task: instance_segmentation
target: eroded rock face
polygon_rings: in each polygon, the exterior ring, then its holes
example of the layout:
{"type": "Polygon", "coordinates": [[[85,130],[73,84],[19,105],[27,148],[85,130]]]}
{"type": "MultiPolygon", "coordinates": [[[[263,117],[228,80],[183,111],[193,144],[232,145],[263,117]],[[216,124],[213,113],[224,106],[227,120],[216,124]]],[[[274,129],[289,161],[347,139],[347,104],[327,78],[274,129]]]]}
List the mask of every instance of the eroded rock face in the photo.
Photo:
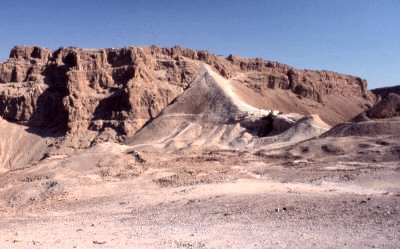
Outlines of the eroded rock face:
{"type": "Polygon", "coordinates": [[[400,95],[400,85],[395,85],[395,86],[372,89],[371,92],[378,96],[378,97],[383,98],[387,96],[392,93],[394,93],[400,95]]]}
{"type": "Polygon", "coordinates": [[[353,96],[356,98],[363,98],[368,100],[373,98],[372,94],[367,89],[367,82],[361,78],[337,73],[329,71],[299,70],[280,63],[268,61],[261,59],[249,59],[241,58],[230,55],[227,58],[232,64],[238,66],[240,70],[247,74],[243,81],[247,85],[260,91],[264,89],[278,89],[289,90],[301,97],[308,98],[323,104],[325,96],[336,93],[345,96],[353,96]]]}
{"type": "Polygon", "coordinates": [[[396,135],[400,134],[400,95],[393,93],[389,93],[381,99],[371,108],[361,113],[348,122],[341,123],[335,126],[329,131],[322,135],[323,137],[332,136],[362,136],[369,135],[367,136],[378,135],[396,135]]]}
{"type": "Polygon", "coordinates": [[[251,91],[261,93],[266,89],[278,89],[292,92],[299,98],[303,98],[323,105],[325,98],[331,94],[336,94],[354,99],[358,109],[371,104],[375,97],[367,90],[366,81],[356,77],[325,71],[299,70],[280,63],[267,61],[260,59],[245,59],[231,55],[226,58],[212,54],[206,51],[199,51],[177,47],[170,48],[146,47],[133,47],[118,49],[93,49],[61,48],[55,51],[39,47],[22,46],[13,48],[8,61],[0,64],[0,116],[7,120],[37,127],[52,127],[66,132],[71,138],[78,134],[91,134],[87,140],[122,140],[127,136],[131,136],[148,122],[161,113],[164,108],[189,87],[203,63],[210,65],[213,69],[225,78],[235,80],[251,91]]]}
{"type": "Polygon", "coordinates": [[[381,99],[377,104],[367,111],[366,110],[366,114],[369,118],[374,119],[382,119],[389,118],[400,117],[400,95],[393,93],[389,93],[389,94],[381,99]]]}

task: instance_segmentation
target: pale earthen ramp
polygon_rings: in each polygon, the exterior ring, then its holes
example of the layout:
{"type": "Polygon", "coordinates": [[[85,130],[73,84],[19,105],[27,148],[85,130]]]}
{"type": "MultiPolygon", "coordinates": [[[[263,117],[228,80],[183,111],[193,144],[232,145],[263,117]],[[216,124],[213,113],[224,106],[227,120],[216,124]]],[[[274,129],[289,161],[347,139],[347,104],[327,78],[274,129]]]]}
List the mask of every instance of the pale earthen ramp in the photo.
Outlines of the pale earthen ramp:
{"type": "Polygon", "coordinates": [[[325,124],[317,127],[313,124],[319,120],[310,122],[311,118],[293,120],[293,127],[281,134],[276,134],[267,138],[262,138],[246,125],[250,119],[252,123],[259,123],[263,125],[261,121],[273,118],[277,113],[270,110],[259,109],[248,104],[240,97],[243,93],[237,94],[238,89],[233,88],[230,82],[213,71],[209,67],[204,66],[197,77],[186,91],[174,101],[156,118],[132,137],[127,140],[127,144],[133,145],[139,149],[165,149],[171,151],[186,149],[196,149],[200,148],[239,149],[269,145],[275,143],[296,141],[309,138],[327,130],[329,126],[325,124]]]}

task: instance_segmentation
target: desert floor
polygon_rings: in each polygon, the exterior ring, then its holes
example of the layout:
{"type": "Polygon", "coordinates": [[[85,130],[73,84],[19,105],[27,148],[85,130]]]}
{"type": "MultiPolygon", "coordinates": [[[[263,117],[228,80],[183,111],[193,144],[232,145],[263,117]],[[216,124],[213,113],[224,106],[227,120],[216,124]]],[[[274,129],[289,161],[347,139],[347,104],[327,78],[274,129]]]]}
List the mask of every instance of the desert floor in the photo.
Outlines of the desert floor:
{"type": "MultiPolygon", "coordinates": [[[[103,169],[96,172],[84,173],[80,176],[69,179],[66,175],[48,185],[49,179],[33,178],[30,182],[42,182],[49,191],[40,193],[40,201],[32,200],[19,205],[17,199],[12,207],[3,204],[0,223],[0,248],[299,248],[400,248],[400,166],[398,161],[378,162],[328,161],[324,163],[313,160],[297,160],[283,156],[266,156],[260,153],[229,151],[215,151],[198,153],[164,154],[150,152],[142,154],[147,161],[132,168],[112,171],[103,169]]],[[[46,172],[47,165],[37,167],[36,172],[46,172]]]]}

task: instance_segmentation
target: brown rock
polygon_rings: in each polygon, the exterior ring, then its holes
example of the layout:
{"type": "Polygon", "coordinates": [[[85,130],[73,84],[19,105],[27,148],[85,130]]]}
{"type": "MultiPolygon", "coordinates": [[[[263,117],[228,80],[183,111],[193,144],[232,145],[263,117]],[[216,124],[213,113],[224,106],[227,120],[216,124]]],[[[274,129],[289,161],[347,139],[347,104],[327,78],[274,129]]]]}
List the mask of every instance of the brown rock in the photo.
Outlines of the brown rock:
{"type": "MultiPolygon", "coordinates": [[[[93,49],[61,48],[55,51],[38,47],[23,46],[13,48],[8,61],[0,64],[0,116],[8,120],[38,127],[53,126],[60,130],[66,130],[70,136],[80,135],[92,132],[101,133],[111,129],[116,132],[117,140],[132,135],[155,117],[178,96],[190,86],[202,64],[208,64],[221,75],[247,91],[254,105],[260,108],[277,109],[286,112],[297,112],[303,114],[317,113],[330,124],[341,122],[360,112],[374,101],[374,96],[367,90],[366,81],[356,77],[325,71],[299,70],[286,65],[261,59],[246,59],[231,55],[225,58],[208,52],[182,48],[177,46],[172,48],[144,47],[131,47],[119,49],[93,49]]],[[[90,138],[95,139],[95,135],[90,138]]]]}
{"type": "Polygon", "coordinates": [[[369,118],[374,119],[380,119],[398,117],[400,116],[400,95],[394,93],[390,93],[382,99],[373,107],[367,111],[366,110],[366,114],[369,118]]]}
{"type": "Polygon", "coordinates": [[[400,85],[396,85],[396,86],[387,87],[377,88],[376,89],[372,89],[371,92],[378,96],[378,97],[383,98],[390,94],[390,93],[394,93],[400,95],[400,85]]]}
{"type": "Polygon", "coordinates": [[[336,125],[330,130],[322,135],[322,137],[333,136],[354,136],[377,135],[396,135],[400,134],[400,95],[393,93],[389,93],[385,96],[371,108],[362,112],[351,120],[350,122],[341,123],[336,125]]]}

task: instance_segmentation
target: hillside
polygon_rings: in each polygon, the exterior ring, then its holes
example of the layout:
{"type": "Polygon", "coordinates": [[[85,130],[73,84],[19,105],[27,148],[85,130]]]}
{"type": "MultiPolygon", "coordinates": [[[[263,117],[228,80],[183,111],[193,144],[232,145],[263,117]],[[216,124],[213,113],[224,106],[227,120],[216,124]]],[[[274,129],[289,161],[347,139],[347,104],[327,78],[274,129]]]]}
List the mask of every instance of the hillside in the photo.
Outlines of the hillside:
{"type": "Polygon", "coordinates": [[[374,95],[367,90],[366,81],[356,77],[325,71],[300,70],[280,63],[256,59],[246,59],[231,55],[226,58],[203,51],[182,48],[134,47],[118,49],[93,49],[61,48],[55,51],[39,47],[13,47],[8,61],[0,64],[0,115],[3,119],[32,127],[49,128],[66,133],[71,147],[84,148],[96,141],[122,141],[131,136],[156,117],[170,104],[190,87],[204,65],[208,65],[210,69],[229,81],[230,87],[243,101],[257,108],[280,111],[281,113],[318,114],[324,122],[333,125],[351,118],[374,103],[374,95]]]}

